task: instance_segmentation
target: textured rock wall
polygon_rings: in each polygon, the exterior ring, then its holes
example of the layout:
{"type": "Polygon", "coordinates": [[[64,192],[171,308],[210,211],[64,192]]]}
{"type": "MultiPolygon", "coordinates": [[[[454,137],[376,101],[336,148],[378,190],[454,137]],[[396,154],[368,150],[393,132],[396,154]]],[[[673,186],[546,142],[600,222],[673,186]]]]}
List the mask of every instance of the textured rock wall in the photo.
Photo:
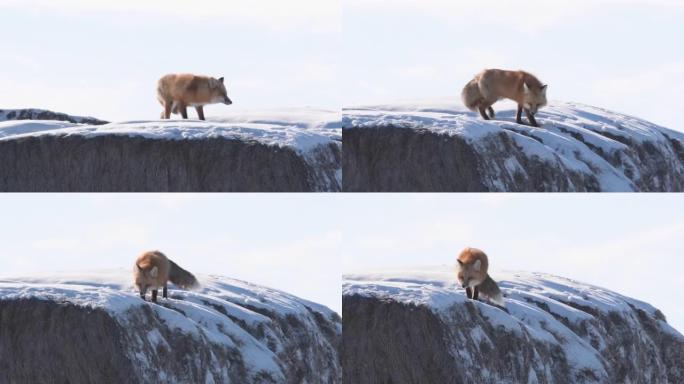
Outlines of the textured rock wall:
{"type": "Polygon", "coordinates": [[[258,143],[216,138],[203,140],[155,140],[138,137],[116,136],[112,135],[87,138],[80,136],[43,136],[0,141],[0,191],[99,192],[155,191],[162,192],[235,192],[338,191],[341,187],[338,177],[341,146],[333,144],[316,149],[310,160],[289,148],[281,148],[258,143]]]}

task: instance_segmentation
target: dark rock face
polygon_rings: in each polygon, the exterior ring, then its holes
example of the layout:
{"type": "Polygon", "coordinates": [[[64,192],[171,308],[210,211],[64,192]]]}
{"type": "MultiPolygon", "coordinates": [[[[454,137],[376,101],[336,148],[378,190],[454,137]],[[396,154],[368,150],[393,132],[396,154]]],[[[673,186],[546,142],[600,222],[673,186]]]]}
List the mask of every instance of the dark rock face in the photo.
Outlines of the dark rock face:
{"type": "Polygon", "coordinates": [[[54,112],[46,110],[34,109],[13,109],[11,110],[0,110],[0,120],[51,120],[66,121],[76,123],[94,125],[101,125],[106,124],[109,122],[91,117],[87,117],[73,116],[62,113],[54,112]]]}
{"type": "Polygon", "coordinates": [[[109,135],[96,137],[44,135],[0,141],[0,191],[73,192],[270,192],[340,191],[342,182],[338,176],[342,146],[334,143],[316,148],[307,158],[292,149],[236,140],[217,138],[198,140],[157,140],[135,137],[109,135]]]}
{"type": "Polygon", "coordinates": [[[0,382],[17,383],[111,383],[223,382],[250,383],[340,383],[343,376],[337,354],[341,336],[337,330],[341,321],[339,317],[327,319],[312,309],[308,315],[282,315],[274,313],[261,313],[271,318],[270,325],[252,328],[244,326],[244,330],[273,349],[284,377],[277,377],[265,371],[254,377],[247,376],[245,357],[238,345],[228,346],[205,339],[201,340],[172,328],[148,306],[138,307],[129,312],[125,321],[112,317],[103,309],[90,309],[68,303],[31,299],[0,301],[0,382]],[[154,342],[149,335],[155,333],[162,342],[154,342]],[[277,344],[283,348],[280,352],[275,351],[277,344]]]}
{"type": "Polygon", "coordinates": [[[46,383],[129,382],[135,365],[122,354],[122,333],[120,327],[102,310],[85,309],[71,305],[33,299],[14,301],[0,301],[0,383],[46,383]]]}
{"type": "MultiPolygon", "coordinates": [[[[552,161],[529,155],[506,133],[492,134],[482,139],[475,145],[460,137],[437,133],[417,128],[382,127],[344,127],[343,190],[353,192],[367,191],[372,192],[478,192],[493,191],[530,192],[582,192],[603,191],[596,170],[589,172],[579,172],[566,166],[559,160],[552,161]],[[523,170],[510,170],[507,164],[514,159],[523,170]]],[[[630,180],[632,184],[628,190],[639,191],[684,191],[684,159],[681,155],[684,143],[672,137],[667,145],[636,141],[615,137],[629,147],[608,154],[586,143],[590,149],[630,180]]]]}
{"type": "Polygon", "coordinates": [[[592,313],[594,319],[574,322],[553,313],[541,303],[533,303],[541,310],[549,313],[598,351],[602,367],[597,370],[588,369],[574,370],[569,364],[568,352],[557,343],[540,341],[525,330],[521,333],[511,332],[500,326],[495,326],[473,302],[467,302],[450,308],[446,313],[438,314],[427,307],[411,305],[390,300],[352,295],[343,297],[343,315],[344,327],[342,357],[345,383],[498,383],[502,382],[577,383],[678,383],[684,381],[684,337],[663,331],[658,324],[664,318],[656,318],[635,307],[631,313],[592,313]]]}
{"type": "Polygon", "coordinates": [[[442,137],[424,130],[414,130],[389,127],[374,128],[343,129],[344,154],[343,161],[343,190],[349,192],[380,192],[403,191],[409,192],[446,191],[472,192],[488,190],[481,180],[477,167],[478,155],[459,137],[442,137]],[[450,156],[440,156],[445,153],[450,156]]]}

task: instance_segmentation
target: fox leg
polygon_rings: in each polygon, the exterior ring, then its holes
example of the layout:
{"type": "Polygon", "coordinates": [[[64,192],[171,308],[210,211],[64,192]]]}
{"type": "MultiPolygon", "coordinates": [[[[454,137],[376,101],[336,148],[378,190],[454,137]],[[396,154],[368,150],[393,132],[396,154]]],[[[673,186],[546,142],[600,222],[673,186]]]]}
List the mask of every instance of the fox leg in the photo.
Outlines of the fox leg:
{"type": "Polygon", "coordinates": [[[173,102],[171,101],[166,100],[165,102],[164,100],[164,109],[162,117],[164,119],[170,119],[172,107],[173,102]]]}
{"type": "Polygon", "coordinates": [[[535,127],[539,127],[539,126],[535,119],[533,114],[528,110],[530,109],[525,109],[525,112],[528,119],[531,125],[535,127]]]}
{"type": "Polygon", "coordinates": [[[489,115],[490,118],[493,119],[495,118],[495,113],[492,107],[493,106],[489,106],[487,109],[487,111],[489,115]]]}
{"type": "Polygon", "coordinates": [[[488,116],[486,112],[487,110],[488,109],[481,105],[480,104],[479,111],[481,115],[484,120],[490,120],[490,117],[488,116]]]}
{"type": "Polygon", "coordinates": [[[166,298],[167,298],[167,287],[166,283],[163,287],[163,297],[166,298]]]}
{"type": "Polygon", "coordinates": [[[157,298],[158,290],[156,289],[154,290],[152,290],[152,302],[157,303],[157,298]]]}
{"type": "Polygon", "coordinates": [[[471,299],[473,294],[472,288],[468,287],[466,287],[465,290],[466,290],[466,294],[468,299],[471,299]]]}
{"type": "Polygon", "coordinates": [[[201,106],[196,106],[195,108],[197,112],[198,116],[200,120],[205,120],[203,109],[203,106],[199,105],[201,106]]]}
{"type": "Polygon", "coordinates": [[[523,125],[522,117],[523,107],[521,104],[518,104],[518,107],[516,117],[516,123],[519,124],[523,125]]]}
{"type": "Polygon", "coordinates": [[[181,114],[183,119],[187,119],[188,118],[187,113],[187,109],[186,105],[178,103],[180,104],[177,105],[177,109],[180,114],[181,114]]]}
{"type": "Polygon", "coordinates": [[[477,301],[478,299],[479,293],[479,289],[477,286],[473,288],[473,300],[477,301]]]}

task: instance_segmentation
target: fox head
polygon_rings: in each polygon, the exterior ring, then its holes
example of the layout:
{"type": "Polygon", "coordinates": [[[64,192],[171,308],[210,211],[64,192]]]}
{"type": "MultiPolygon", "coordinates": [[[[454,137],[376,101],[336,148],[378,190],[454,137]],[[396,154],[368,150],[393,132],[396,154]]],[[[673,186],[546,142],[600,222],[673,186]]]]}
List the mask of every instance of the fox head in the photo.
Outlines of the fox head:
{"type": "Polygon", "coordinates": [[[460,260],[457,260],[458,264],[457,278],[459,282],[463,288],[470,287],[474,287],[480,284],[485,280],[486,274],[482,269],[482,265],[481,260],[478,259],[471,263],[466,263],[460,260]]]}
{"type": "Polygon", "coordinates": [[[542,85],[539,87],[530,87],[525,83],[523,81],[524,98],[524,102],[523,106],[530,111],[531,115],[535,115],[541,107],[543,107],[547,104],[546,91],[549,85],[542,85]]]}
{"type": "Polygon", "coordinates": [[[218,79],[211,78],[210,87],[212,95],[212,100],[211,98],[212,103],[222,103],[228,105],[233,104],[227,94],[227,90],[224,83],[224,77],[221,77],[218,79]]]}
{"type": "Polygon", "coordinates": [[[158,276],[159,271],[157,266],[153,266],[152,268],[145,269],[140,266],[136,262],[135,266],[134,281],[135,286],[139,291],[141,296],[144,297],[149,287],[156,287],[155,283],[158,276]]]}

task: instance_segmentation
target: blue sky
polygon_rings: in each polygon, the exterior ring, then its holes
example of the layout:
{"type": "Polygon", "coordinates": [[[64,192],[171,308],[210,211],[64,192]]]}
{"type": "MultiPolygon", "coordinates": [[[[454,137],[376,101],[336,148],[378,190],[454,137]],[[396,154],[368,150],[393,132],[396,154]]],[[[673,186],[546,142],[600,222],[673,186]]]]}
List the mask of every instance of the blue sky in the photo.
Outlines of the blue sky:
{"type": "Polygon", "coordinates": [[[189,72],[225,77],[233,106],[208,106],[207,115],[217,115],[232,108],[247,109],[312,106],[338,109],[342,102],[339,90],[340,3],[336,0],[295,0],[287,2],[264,0],[258,2],[201,0],[190,2],[179,0],[96,0],[0,0],[0,35],[4,37],[0,67],[0,108],[37,107],[119,121],[158,118],[161,110],[155,95],[156,80],[164,74],[174,72],[189,72]]]}
{"type": "Polygon", "coordinates": [[[459,251],[467,246],[482,248],[490,257],[490,268],[501,270],[544,272],[600,286],[644,301],[662,310],[671,325],[684,333],[684,308],[679,300],[673,300],[684,288],[681,272],[684,267],[684,243],[681,239],[684,232],[684,195],[678,194],[358,194],[345,195],[340,208],[346,214],[341,217],[343,230],[343,271],[350,273],[406,267],[441,265],[454,266],[459,251]]]}
{"type": "Polygon", "coordinates": [[[124,268],[130,271],[136,257],[145,250],[159,249],[184,268],[196,273],[224,275],[279,289],[325,305],[341,314],[341,233],[334,208],[334,197],[330,194],[106,194],[0,194],[2,217],[0,221],[0,276],[29,276],[59,271],[80,271],[96,269],[124,268]]]}
{"type": "Polygon", "coordinates": [[[684,2],[672,0],[567,0],[550,1],[528,0],[510,1],[484,0],[480,1],[440,0],[411,1],[405,0],[344,0],[343,5],[343,30],[342,55],[344,104],[351,105],[409,99],[452,97],[459,105],[462,86],[483,68],[527,69],[549,84],[549,98],[553,100],[574,101],[606,108],[644,118],[673,129],[684,130],[677,105],[684,96],[684,48],[676,39],[684,34],[684,2]]]}

